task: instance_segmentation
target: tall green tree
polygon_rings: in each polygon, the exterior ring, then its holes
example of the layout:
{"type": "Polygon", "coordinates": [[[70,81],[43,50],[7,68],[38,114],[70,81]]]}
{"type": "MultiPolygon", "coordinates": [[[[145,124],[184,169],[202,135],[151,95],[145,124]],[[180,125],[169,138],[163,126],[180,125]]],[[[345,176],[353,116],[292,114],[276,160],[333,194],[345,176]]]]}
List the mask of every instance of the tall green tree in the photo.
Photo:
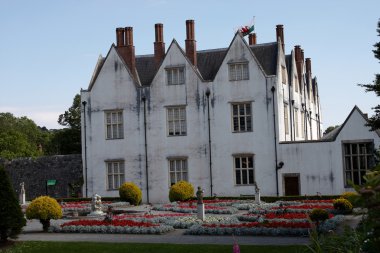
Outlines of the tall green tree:
{"type": "MultiPolygon", "coordinates": [[[[376,96],[380,96],[380,74],[375,74],[375,79],[372,84],[359,84],[359,86],[364,87],[367,93],[368,92],[375,92],[376,96]]],[[[373,116],[369,118],[369,121],[367,125],[370,126],[372,131],[373,131],[380,128],[380,105],[378,105],[373,108],[375,113],[373,116]]],[[[375,58],[379,59],[380,61],[380,42],[376,42],[378,43],[374,44],[375,49],[373,50],[375,58]]],[[[377,25],[377,31],[379,37],[380,35],[380,18],[377,25]]]]}
{"type": "Polygon", "coordinates": [[[26,117],[21,117],[19,118],[10,113],[0,113],[0,157],[8,159],[11,159],[19,157],[32,157],[36,156],[43,155],[43,149],[40,148],[47,145],[47,138],[43,137],[42,133],[39,127],[31,120],[26,117]]]}
{"type": "Polygon", "coordinates": [[[59,154],[80,154],[81,152],[81,99],[80,95],[76,94],[74,98],[71,106],[69,109],[59,116],[58,121],[59,124],[66,127],[66,128],[55,131],[51,140],[51,148],[59,154]]]}
{"type": "Polygon", "coordinates": [[[2,166],[0,166],[0,219],[0,242],[6,242],[8,239],[8,237],[14,238],[20,233],[23,226],[25,226],[26,222],[23,215],[15,193],[11,185],[10,180],[7,174],[2,166]]]}

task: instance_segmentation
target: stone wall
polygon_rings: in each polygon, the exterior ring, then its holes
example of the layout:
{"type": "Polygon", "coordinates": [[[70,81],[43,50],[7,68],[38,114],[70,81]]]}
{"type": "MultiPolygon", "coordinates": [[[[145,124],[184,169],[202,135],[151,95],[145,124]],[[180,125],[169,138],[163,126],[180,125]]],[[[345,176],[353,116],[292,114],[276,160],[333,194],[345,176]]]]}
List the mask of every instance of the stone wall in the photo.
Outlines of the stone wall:
{"type": "Polygon", "coordinates": [[[47,195],[58,198],[69,197],[74,192],[81,194],[81,186],[83,183],[82,162],[81,155],[62,155],[58,156],[54,156],[34,158],[22,158],[9,161],[1,160],[0,158],[0,164],[4,165],[6,171],[7,171],[17,195],[20,193],[20,183],[24,182],[25,184],[26,200],[29,201],[41,195],[47,195]],[[47,180],[56,180],[56,185],[52,186],[47,186],[47,180]],[[73,184],[76,189],[71,187],[73,184]]]}

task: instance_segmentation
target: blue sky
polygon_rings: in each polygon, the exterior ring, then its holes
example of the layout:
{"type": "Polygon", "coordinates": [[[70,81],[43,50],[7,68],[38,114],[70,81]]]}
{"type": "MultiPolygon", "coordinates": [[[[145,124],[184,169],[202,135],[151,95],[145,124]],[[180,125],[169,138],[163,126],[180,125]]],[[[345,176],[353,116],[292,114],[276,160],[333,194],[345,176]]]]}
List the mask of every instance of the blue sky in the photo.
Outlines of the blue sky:
{"type": "Polygon", "coordinates": [[[58,116],[71,105],[74,95],[87,88],[99,54],[106,55],[111,45],[115,40],[115,27],[134,26],[134,41],[136,54],[153,54],[154,23],[163,23],[166,49],[174,37],[184,48],[186,19],[194,19],[197,44],[197,50],[228,47],[233,37],[235,28],[248,22],[255,16],[255,25],[259,44],[275,41],[275,25],[284,24],[285,49],[287,54],[297,45],[301,45],[305,52],[305,57],[311,58],[313,75],[317,76],[322,107],[324,127],[343,123],[343,122],[355,104],[364,112],[372,114],[371,108],[379,103],[379,98],[356,85],[358,83],[372,83],[375,73],[380,73],[380,64],[374,57],[372,52],[374,43],[380,40],[376,32],[377,22],[380,17],[380,0],[356,1],[323,0],[317,1],[294,1],[252,0],[247,1],[199,0],[188,1],[162,0],[118,1],[108,0],[67,0],[63,1],[41,0],[28,1],[10,0],[0,0],[0,112],[11,112],[17,116],[26,116],[35,121],[38,125],[50,128],[60,128],[57,122],[58,116]]]}

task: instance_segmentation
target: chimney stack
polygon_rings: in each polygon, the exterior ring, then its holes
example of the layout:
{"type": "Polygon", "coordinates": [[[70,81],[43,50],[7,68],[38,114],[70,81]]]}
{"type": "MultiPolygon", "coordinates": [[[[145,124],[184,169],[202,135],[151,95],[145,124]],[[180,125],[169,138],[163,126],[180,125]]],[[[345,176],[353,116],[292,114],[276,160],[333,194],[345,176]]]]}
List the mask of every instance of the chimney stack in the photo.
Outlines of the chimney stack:
{"type": "Polygon", "coordinates": [[[284,25],[280,24],[276,26],[276,41],[278,42],[280,38],[281,40],[281,44],[283,52],[285,52],[284,43],[284,39],[283,26],[284,25]]]}
{"type": "Polygon", "coordinates": [[[306,73],[311,76],[311,71],[312,73],[311,68],[311,58],[306,58],[306,63],[305,61],[306,69],[306,73]]]}
{"type": "Polygon", "coordinates": [[[131,27],[126,27],[124,28],[117,28],[116,30],[117,42],[117,49],[119,53],[130,70],[132,74],[136,77],[136,73],[135,68],[136,68],[135,57],[135,49],[133,45],[133,28],[131,27]]]}
{"type": "Polygon", "coordinates": [[[298,76],[299,82],[300,87],[302,87],[302,74],[303,54],[300,45],[296,45],[294,50],[295,54],[296,67],[298,76]]]}
{"type": "Polygon", "coordinates": [[[252,33],[250,34],[249,35],[248,39],[249,41],[249,45],[256,45],[257,43],[257,38],[256,33],[252,33]]]}
{"type": "Polygon", "coordinates": [[[185,45],[186,55],[190,61],[191,61],[194,66],[197,66],[196,44],[196,43],[194,31],[194,20],[186,20],[186,36],[185,45]]]}
{"type": "Polygon", "coordinates": [[[165,55],[165,45],[163,37],[163,24],[157,23],[159,24],[155,24],[155,33],[154,52],[154,57],[157,68],[159,68],[158,67],[162,61],[165,55]]]}

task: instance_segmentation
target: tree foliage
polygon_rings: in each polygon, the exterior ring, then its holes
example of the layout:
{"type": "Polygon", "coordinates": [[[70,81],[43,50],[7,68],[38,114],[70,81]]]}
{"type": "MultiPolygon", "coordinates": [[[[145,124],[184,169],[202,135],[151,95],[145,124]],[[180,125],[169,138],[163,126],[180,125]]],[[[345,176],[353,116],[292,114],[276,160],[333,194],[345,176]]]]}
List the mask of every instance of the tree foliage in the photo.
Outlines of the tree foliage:
{"type": "Polygon", "coordinates": [[[325,135],[329,133],[340,126],[341,125],[337,125],[333,126],[329,126],[324,132],[323,135],[325,135]]]}
{"type": "Polygon", "coordinates": [[[81,107],[80,104],[81,98],[79,94],[76,94],[73,100],[72,106],[69,109],[59,116],[58,121],[59,124],[63,126],[67,126],[72,129],[75,129],[80,131],[81,125],[81,110],[80,112],[81,107]]]}
{"type": "Polygon", "coordinates": [[[58,117],[58,123],[63,126],[68,127],[66,128],[54,131],[53,137],[51,141],[51,146],[52,150],[56,150],[57,153],[62,154],[81,154],[81,108],[80,104],[81,98],[79,94],[76,94],[73,100],[73,102],[70,108],[58,117]]]}
{"type": "Polygon", "coordinates": [[[2,242],[7,241],[8,237],[14,238],[16,236],[20,233],[23,226],[25,226],[25,221],[19,204],[10,182],[9,178],[3,167],[0,166],[0,204],[1,202],[0,209],[0,239],[2,242]]]}
{"type": "Polygon", "coordinates": [[[42,133],[39,127],[31,120],[26,117],[17,118],[13,114],[9,113],[0,113],[0,157],[8,159],[11,159],[19,157],[33,157],[38,156],[43,154],[41,147],[45,145],[48,141],[48,136],[42,133]]]}
{"type": "MultiPolygon", "coordinates": [[[[380,74],[375,74],[375,79],[372,84],[359,84],[359,86],[364,87],[367,93],[368,92],[375,92],[376,96],[380,96],[380,74]]],[[[372,131],[373,131],[380,128],[380,105],[378,105],[373,108],[375,113],[373,116],[368,119],[368,124],[366,125],[370,126],[372,131]]],[[[375,49],[373,50],[375,58],[379,59],[380,61],[380,42],[376,42],[378,43],[374,44],[375,49]]],[[[377,27],[378,25],[377,31],[379,37],[380,35],[380,21],[379,19],[377,27]]]]}

